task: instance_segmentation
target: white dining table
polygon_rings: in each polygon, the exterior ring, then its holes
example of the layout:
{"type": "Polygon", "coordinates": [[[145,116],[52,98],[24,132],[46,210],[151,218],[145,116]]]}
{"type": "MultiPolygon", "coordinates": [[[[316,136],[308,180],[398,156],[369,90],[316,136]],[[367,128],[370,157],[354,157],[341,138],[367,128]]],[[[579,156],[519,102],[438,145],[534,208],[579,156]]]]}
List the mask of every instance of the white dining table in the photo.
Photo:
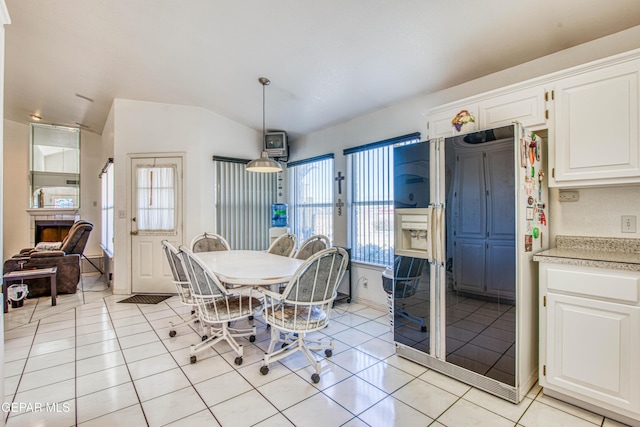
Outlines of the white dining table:
{"type": "Polygon", "coordinates": [[[261,251],[240,250],[201,252],[195,254],[222,282],[233,285],[256,286],[267,286],[288,282],[296,272],[299,266],[303,264],[303,260],[276,255],[261,251]]]}

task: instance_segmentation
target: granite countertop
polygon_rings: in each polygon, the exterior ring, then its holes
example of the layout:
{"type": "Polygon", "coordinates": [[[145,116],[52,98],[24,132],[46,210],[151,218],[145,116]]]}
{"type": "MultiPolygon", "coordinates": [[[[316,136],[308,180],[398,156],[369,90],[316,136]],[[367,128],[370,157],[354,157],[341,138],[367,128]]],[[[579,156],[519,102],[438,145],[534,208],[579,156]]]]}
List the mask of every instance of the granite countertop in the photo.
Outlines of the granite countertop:
{"type": "Polygon", "coordinates": [[[551,263],[634,271],[640,271],[640,239],[611,238],[568,236],[556,236],[556,248],[543,251],[534,255],[534,261],[551,263]]]}

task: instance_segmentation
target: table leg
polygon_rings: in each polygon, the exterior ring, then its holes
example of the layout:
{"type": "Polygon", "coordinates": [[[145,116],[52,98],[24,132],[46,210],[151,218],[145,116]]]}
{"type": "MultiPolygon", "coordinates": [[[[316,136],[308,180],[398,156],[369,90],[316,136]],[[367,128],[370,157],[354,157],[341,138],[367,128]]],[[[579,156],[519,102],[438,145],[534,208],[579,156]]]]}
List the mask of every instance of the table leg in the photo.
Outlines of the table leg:
{"type": "Polygon", "coordinates": [[[56,280],[56,273],[55,273],[50,276],[51,286],[51,288],[52,306],[56,306],[57,287],[56,280]]]}

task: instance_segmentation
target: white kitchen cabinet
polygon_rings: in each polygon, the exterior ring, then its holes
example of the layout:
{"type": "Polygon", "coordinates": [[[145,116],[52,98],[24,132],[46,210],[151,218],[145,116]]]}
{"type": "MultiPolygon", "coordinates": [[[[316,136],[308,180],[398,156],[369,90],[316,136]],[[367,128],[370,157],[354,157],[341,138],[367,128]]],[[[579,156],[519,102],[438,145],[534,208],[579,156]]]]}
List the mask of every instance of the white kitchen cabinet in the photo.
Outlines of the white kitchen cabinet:
{"type": "Polygon", "coordinates": [[[534,86],[510,91],[500,94],[494,94],[481,97],[477,100],[464,103],[457,103],[453,106],[448,106],[443,109],[432,110],[428,116],[429,138],[446,137],[459,133],[467,133],[482,129],[488,129],[512,124],[516,120],[529,129],[540,129],[546,127],[549,113],[546,108],[545,89],[541,86],[534,86]],[[451,120],[462,110],[466,110],[475,117],[475,122],[465,124],[459,132],[454,130],[451,120]]]}
{"type": "Polygon", "coordinates": [[[621,415],[621,421],[640,420],[640,277],[639,272],[567,265],[541,262],[540,267],[540,376],[540,383],[550,394],[554,392],[587,404],[589,409],[621,415]]]}
{"type": "Polygon", "coordinates": [[[511,124],[516,120],[529,129],[535,130],[544,127],[547,122],[547,113],[545,101],[545,92],[544,88],[536,86],[507,93],[499,96],[495,96],[479,102],[479,129],[487,129],[511,124]]]}
{"type": "Polygon", "coordinates": [[[570,77],[560,79],[553,83],[555,119],[555,128],[550,130],[549,153],[550,167],[552,171],[550,185],[561,187],[640,183],[640,150],[639,127],[640,97],[640,60],[632,57],[612,64],[599,64],[589,67],[570,77]]]}
{"type": "Polygon", "coordinates": [[[454,106],[449,106],[442,110],[436,110],[429,113],[427,120],[428,121],[429,139],[433,139],[441,137],[448,137],[458,133],[466,133],[475,131],[479,129],[478,112],[478,103],[469,103],[467,104],[461,104],[454,106]],[[462,128],[460,132],[456,132],[451,122],[456,115],[463,110],[468,111],[470,115],[475,116],[475,122],[466,123],[462,128]]]}

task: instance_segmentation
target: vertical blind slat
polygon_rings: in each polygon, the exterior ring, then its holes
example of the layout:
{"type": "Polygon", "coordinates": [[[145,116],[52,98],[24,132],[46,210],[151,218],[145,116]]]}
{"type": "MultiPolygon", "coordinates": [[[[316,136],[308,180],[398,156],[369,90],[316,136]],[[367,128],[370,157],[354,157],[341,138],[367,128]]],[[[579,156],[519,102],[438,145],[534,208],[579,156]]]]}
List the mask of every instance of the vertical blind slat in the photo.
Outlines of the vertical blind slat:
{"type": "MultiPolygon", "coordinates": [[[[349,242],[352,249],[352,260],[388,266],[392,266],[393,243],[394,239],[393,218],[394,213],[393,200],[393,145],[388,145],[349,153],[346,154],[348,170],[350,177],[348,214],[349,242]]],[[[404,145],[419,142],[419,136],[415,140],[407,141],[396,145],[404,145]]]]}
{"type": "Polygon", "coordinates": [[[215,159],[215,175],[217,192],[216,203],[216,233],[223,235],[233,249],[263,250],[268,247],[269,240],[270,214],[271,204],[276,203],[276,174],[267,174],[247,172],[244,164],[215,159]]]}

